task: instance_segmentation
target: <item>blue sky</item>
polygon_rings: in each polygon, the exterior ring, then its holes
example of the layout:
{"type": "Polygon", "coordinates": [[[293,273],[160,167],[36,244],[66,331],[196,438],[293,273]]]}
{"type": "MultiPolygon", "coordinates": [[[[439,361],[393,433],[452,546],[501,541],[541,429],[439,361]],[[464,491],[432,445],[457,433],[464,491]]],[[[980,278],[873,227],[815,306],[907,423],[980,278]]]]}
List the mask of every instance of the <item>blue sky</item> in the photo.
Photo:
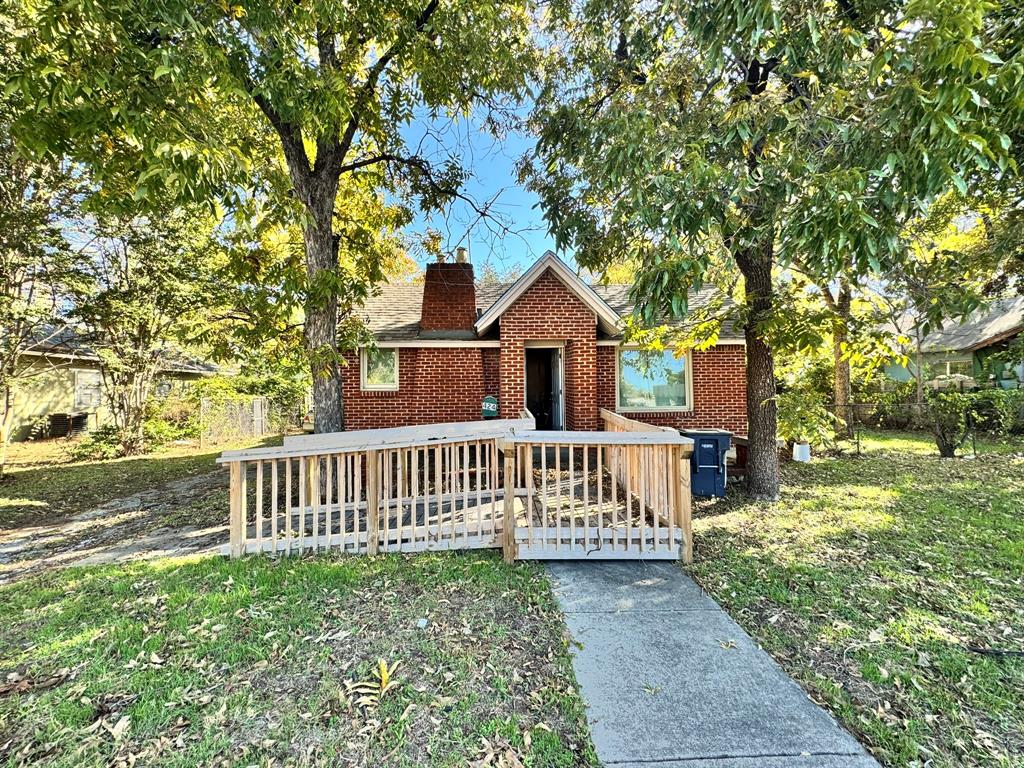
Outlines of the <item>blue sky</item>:
{"type": "Polygon", "coordinates": [[[509,227],[510,232],[502,234],[496,224],[482,221],[469,204],[457,200],[446,215],[418,216],[409,229],[412,235],[423,233],[429,227],[440,231],[445,238],[445,251],[451,251],[459,244],[466,245],[477,271],[488,262],[501,273],[517,267],[524,269],[555,244],[546,230],[536,196],[517,183],[516,164],[520,157],[532,149],[533,138],[521,133],[510,133],[500,140],[480,128],[479,119],[472,118],[451,123],[446,121],[439,130],[437,122],[419,121],[411,125],[405,133],[411,148],[419,148],[435,161],[442,160],[447,153],[456,153],[472,175],[463,190],[479,207],[491,201],[496,220],[509,227]],[[443,133],[440,141],[420,142],[426,125],[443,133]]]}

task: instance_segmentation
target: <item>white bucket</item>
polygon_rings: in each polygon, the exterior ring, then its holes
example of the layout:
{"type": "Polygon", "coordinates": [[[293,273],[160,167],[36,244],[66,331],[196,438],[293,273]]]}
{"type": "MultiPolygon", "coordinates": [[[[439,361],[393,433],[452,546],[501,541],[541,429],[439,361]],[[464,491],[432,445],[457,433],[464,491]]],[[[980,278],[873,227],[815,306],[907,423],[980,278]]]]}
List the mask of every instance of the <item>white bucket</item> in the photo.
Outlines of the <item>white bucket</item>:
{"type": "Polygon", "coordinates": [[[809,462],[811,458],[811,451],[809,443],[805,442],[799,442],[794,444],[793,449],[793,460],[800,462],[809,462]]]}

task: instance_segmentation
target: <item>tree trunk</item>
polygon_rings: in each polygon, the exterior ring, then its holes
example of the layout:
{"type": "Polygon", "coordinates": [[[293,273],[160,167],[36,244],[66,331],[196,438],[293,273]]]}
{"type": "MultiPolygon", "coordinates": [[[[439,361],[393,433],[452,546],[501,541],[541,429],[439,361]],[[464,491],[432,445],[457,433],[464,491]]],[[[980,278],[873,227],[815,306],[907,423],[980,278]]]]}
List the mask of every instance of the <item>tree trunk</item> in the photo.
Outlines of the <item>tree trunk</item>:
{"type": "Polygon", "coordinates": [[[108,403],[120,443],[120,455],[125,456],[139,455],[145,452],[146,446],[145,442],[144,425],[150,387],[155,370],[130,370],[104,371],[103,376],[108,403]]]}
{"type": "Polygon", "coordinates": [[[316,433],[333,432],[343,430],[343,400],[337,346],[338,300],[332,277],[337,259],[331,224],[334,200],[331,194],[329,198],[313,203],[318,210],[310,210],[311,216],[304,229],[304,238],[308,284],[305,312],[304,338],[310,362],[313,387],[314,429],[316,433]]]}
{"type": "Polygon", "coordinates": [[[843,423],[837,426],[836,433],[837,437],[853,438],[853,409],[851,404],[852,394],[850,361],[843,349],[849,339],[849,323],[851,315],[851,291],[845,281],[840,281],[838,293],[835,303],[836,318],[833,323],[834,379],[834,392],[835,414],[843,423]]]}
{"type": "Polygon", "coordinates": [[[13,423],[13,401],[11,386],[5,385],[0,388],[0,398],[2,398],[2,412],[0,412],[0,482],[4,479],[6,467],[7,452],[10,435],[11,424],[13,423]]]}
{"type": "Polygon", "coordinates": [[[915,362],[916,370],[915,374],[916,388],[916,404],[919,410],[924,401],[924,387],[923,354],[922,345],[923,341],[920,326],[915,329],[915,362]]]}
{"type": "Polygon", "coordinates": [[[772,280],[773,244],[769,241],[756,250],[736,254],[736,260],[745,280],[745,298],[748,312],[745,328],[747,360],[746,376],[747,380],[748,443],[747,474],[748,492],[755,500],[776,500],[780,492],[777,437],[777,408],[773,353],[770,344],[763,331],[764,322],[772,310],[773,285],[772,280]]]}

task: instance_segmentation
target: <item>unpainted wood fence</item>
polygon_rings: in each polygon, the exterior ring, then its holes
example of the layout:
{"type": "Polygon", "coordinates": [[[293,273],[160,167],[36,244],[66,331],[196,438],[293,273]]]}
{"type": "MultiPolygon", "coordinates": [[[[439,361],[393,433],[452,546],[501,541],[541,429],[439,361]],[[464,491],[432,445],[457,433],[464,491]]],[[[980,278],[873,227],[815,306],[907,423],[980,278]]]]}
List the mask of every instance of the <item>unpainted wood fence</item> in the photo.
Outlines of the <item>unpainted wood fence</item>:
{"type": "Polygon", "coordinates": [[[280,447],[225,452],[218,461],[230,470],[230,541],[226,552],[234,557],[257,552],[281,554],[331,550],[368,554],[451,549],[502,548],[506,559],[692,559],[689,459],[693,442],[674,431],[653,427],[604,411],[605,432],[538,431],[528,411],[521,418],[288,437],[280,447]]]}

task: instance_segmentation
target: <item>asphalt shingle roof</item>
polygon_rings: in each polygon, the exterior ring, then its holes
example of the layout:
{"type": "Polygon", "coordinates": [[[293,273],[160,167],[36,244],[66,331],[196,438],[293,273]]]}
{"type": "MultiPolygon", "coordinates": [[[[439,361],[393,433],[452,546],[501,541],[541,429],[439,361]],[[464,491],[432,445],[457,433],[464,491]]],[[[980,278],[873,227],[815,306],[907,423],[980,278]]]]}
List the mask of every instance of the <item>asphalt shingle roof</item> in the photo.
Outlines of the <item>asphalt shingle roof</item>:
{"type": "MultiPolygon", "coordinates": [[[[369,298],[365,303],[361,314],[372,332],[380,341],[411,341],[419,338],[419,327],[424,285],[404,283],[383,285],[378,295],[369,298]]],[[[630,297],[631,285],[616,284],[612,285],[593,285],[593,289],[621,318],[633,313],[634,303],[630,297]]],[[[501,296],[512,283],[479,285],[475,286],[478,316],[487,311],[501,296]]],[[[691,306],[695,308],[706,305],[715,295],[715,290],[706,288],[690,295],[691,306]]],[[[726,340],[743,339],[742,331],[729,322],[725,322],[720,337],[726,340]]],[[[684,324],[686,320],[673,323],[678,326],[684,324]]]]}
{"type": "Polygon", "coordinates": [[[947,323],[943,328],[928,335],[922,342],[922,350],[926,352],[939,352],[972,351],[999,340],[1010,337],[1024,329],[1024,296],[1002,298],[995,301],[986,309],[976,313],[962,323],[947,323]]]}
{"type": "MultiPolygon", "coordinates": [[[[42,356],[53,355],[63,356],[85,361],[98,361],[99,357],[89,344],[87,337],[78,329],[72,326],[65,326],[57,328],[51,326],[40,330],[36,335],[36,340],[28,351],[42,356]]],[[[213,374],[220,370],[217,365],[188,355],[177,349],[169,348],[164,351],[161,372],[213,374]]]]}

